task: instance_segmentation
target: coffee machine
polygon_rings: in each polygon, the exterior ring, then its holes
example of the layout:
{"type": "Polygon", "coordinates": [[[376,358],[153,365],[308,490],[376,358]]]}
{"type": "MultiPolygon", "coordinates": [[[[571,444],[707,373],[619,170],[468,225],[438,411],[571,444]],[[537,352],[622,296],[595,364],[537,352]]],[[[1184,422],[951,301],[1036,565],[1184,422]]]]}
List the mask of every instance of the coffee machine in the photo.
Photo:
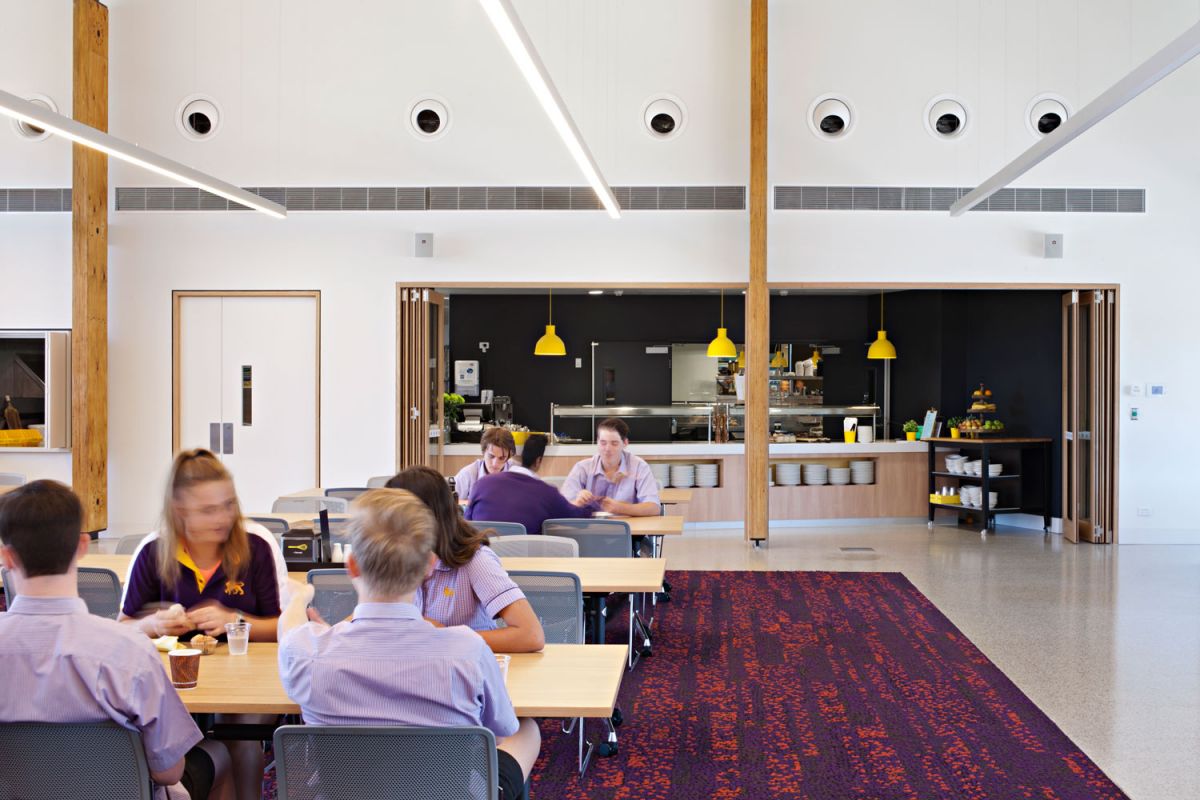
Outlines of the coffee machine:
{"type": "Polygon", "coordinates": [[[513,413],[511,396],[495,396],[493,403],[493,413],[494,423],[499,426],[507,425],[511,423],[513,413]]]}

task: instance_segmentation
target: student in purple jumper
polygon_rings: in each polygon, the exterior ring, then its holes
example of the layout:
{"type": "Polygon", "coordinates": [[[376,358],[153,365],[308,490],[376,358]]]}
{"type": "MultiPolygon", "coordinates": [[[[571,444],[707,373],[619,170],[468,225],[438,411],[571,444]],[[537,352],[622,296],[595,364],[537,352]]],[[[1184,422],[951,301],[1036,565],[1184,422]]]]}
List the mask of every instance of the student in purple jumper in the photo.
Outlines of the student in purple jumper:
{"type": "MultiPolygon", "coordinates": [[[[360,597],[352,618],[331,627],[315,620],[306,622],[305,604],[312,594],[311,585],[297,590],[279,622],[279,665],[284,691],[300,705],[305,723],[313,725],[483,726],[497,737],[500,799],[520,798],[540,750],[541,734],[532,719],[517,719],[493,653],[477,634],[462,626],[438,628],[423,619],[414,601],[424,576],[438,560],[433,551],[436,521],[425,505],[408,491],[377,489],[362,494],[351,506],[347,528],[353,548],[345,566],[360,597]]],[[[410,794],[413,787],[393,787],[398,796],[410,794]]]]}
{"type": "MultiPolygon", "coordinates": [[[[246,532],[232,477],[220,460],[208,450],[198,449],[179,453],[173,463],[167,483],[162,524],[157,536],[143,545],[129,568],[120,620],[152,637],[176,634],[188,639],[197,632],[223,638],[226,624],[241,619],[251,622],[251,641],[275,641],[280,604],[275,555],[266,539],[246,532]]],[[[253,741],[233,741],[230,745],[239,800],[260,800],[264,762],[261,744],[253,741]]],[[[232,715],[223,721],[266,724],[276,717],[260,715],[232,715]]]]}
{"type": "Polygon", "coordinates": [[[599,500],[573,505],[556,488],[537,477],[548,441],[544,434],[531,434],[522,449],[522,466],[511,468],[508,472],[489,476],[478,483],[465,513],[467,518],[474,520],[516,522],[523,524],[528,534],[539,534],[546,519],[590,517],[599,507],[599,500]]]}
{"type": "MultiPolygon", "coordinates": [[[[462,518],[445,481],[437,471],[422,465],[403,470],[388,482],[387,487],[410,491],[431,511],[435,524],[433,549],[436,556],[434,567],[417,591],[415,603],[427,620],[442,626],[465,625],[478,632],[496,653],[537,652],[544,646],[544,633],[540,622],[525,596],[508,575],[494,551],[487,544],[487,533],[474,528],[462,518]],[[504,620],[505,627],[498,628],[496,619],[504,620]]],[[[480,484],[513,473],[505,472],[485,478],[480,484]]]]}
{"type": "Polygon", "coordinates": [[[230,797],[229,756],[222,744],[205,740],[167,677],[158,652],[145,636],[117,622],[90,614],[78,593],[77,561],[86,551],[91,538],[82,532],[82,504],[73,492],[59,482],[39,480],[17,488],[0,501],[0,559],[18,594],[8,612],[0,616],[0,669],[5,689],[0,694],[0,722],[84,723],[113,721],[140,734],[157,797],[179,797],[182,790],[193,799],[230,797]]]}

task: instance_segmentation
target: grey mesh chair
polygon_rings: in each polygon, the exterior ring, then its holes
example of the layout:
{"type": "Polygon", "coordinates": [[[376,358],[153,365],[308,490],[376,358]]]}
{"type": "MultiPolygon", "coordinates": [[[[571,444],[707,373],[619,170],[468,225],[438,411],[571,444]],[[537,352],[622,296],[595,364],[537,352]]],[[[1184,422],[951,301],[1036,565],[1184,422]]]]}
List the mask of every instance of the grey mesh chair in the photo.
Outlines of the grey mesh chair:
{"type": "Polygon", "coordinates": [[[76,723],[46,723],[17,722],[0,724],[0,800],[57,800],[68,797],[127,798],[131,800],[152,800],[154,791],[140,736],[136,731],[127,730],[114,722],[76,723]],[[50,757],[50,754],[70,754],[67,758],[50,757]]]}
{"type": "Polygon", "coordinates": [[[488,521],[472,520],[468,523],[478,530],[483,531],[489,530],[496,536],[507,536],[526,535],[528,532],[522,523],[497,521],[488,521]]]}
{"type": "Polygon", "coordinates": [[[19,486],[26,483],[26,476],[20,473],[0,472],[0,485],[12,485],[19,486]]]}
{"type": "MultiPolygon", "coordinates": [[[[553,519],[544,521],[542,528],[544,534],[573,539],[578,543],[581,557],[633,558],[631,530],[627,522],[621,520],[601,519],[553,519]]],[[[631,593],[629,597],[629,668],[633,668],[641,657],[651,652],[651,639],[649,627],[635,605],[635,596],[631,593]],[[643,638],[643,645],[636,653],[633,645],[635,632],[643,638]]]]}
{"type": "Polygon", "coordinates": [[[367,482],[367,489],[381,488],[385,488],[388,481],[390,481],[393,476],[378,476],[370,478],[367,482]]]}
{"type": "Polygon", "coordinates": [[[344,498],[312,496],[306,497],[280,497],[272,505],[271,513],[317,513],[323,509],[328,509],[332,513],[346,513],[348,509],[348,502],[344,498]]]}
{"type": "Polygon", "coordinates": [[[116,620],[120,609],[121,597],[121,586],[119,578],[115,572],[109,569],[89,567],[78,567],[77,585],[79,594],[87,606],[89,613],[116,620]]]}
{"type": "Polygon", "coordinates": [[[352,614],[358,602],[358,596],[346,569],[338,568],[311,569],[307,574],[307,582],[314,587],[314,595],[312,605],[327,623],[333,625],[346,619],[352,614]]]}
{"type": "Polygon", "coordinates": [[[535,535],[499,536],[489,538],[489,545],[499,557],[564,557],[569,558],[578,557],[579,553],[578,545],[574,540],[556,536],[535,535]]]}
{"type": "Polygon", "coordinates": [[[115,554],[130,555],[137,551],[139,546],[148,534],[134,534],[122,536],[118,541],[115,550],[115,554]]]}
{"type": "Polygon", "coordinates": [[[424,800],[498,800],[498,771],[495,738],[491,731],[481,727],[448,727],[444,728],[286,725],[275,729],[274,742],[278,800],[347,800],[378,797],[417,798],[424,800]]]}
{"type": "Polygon", "coordinates": [[[289,532],[290,526],[286,520],[281,518],[262,516],[264,517],[251,517],[250,519],[264,527],[278,538],[280,536],[289,532]]]}
{"type": "Polygon", "coordinates": [[[368,490],[366,487],[351,487],[347,488],[331,488],[325,489],[325,496],[328,498],[337,498],[342,499],[349,503],[368,490]]]}

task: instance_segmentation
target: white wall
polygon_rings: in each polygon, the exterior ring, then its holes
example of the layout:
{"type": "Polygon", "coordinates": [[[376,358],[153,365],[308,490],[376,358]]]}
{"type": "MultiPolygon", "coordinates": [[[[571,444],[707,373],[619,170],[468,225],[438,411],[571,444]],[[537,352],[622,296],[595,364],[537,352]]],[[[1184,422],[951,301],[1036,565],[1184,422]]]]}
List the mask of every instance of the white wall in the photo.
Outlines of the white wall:
{"type": "MultiPolygon", "coordinates": [[[[112,0],[111,131],[243,185],[479,185],[581,182],[472,0],[247,3],[112,0]],[[226,114],[219,136],[201,145],[183,139],[172,122],[179,101],[197,91],[214,96],[226,114]],[[402,127],[410,101],[428,92],[446,98],[453,112],[452,129],[436,142],[419,142],[402,127]]],[[[619,223],[588,213],[294,213],[283,223],[252,214],[113,214],[111,228],[111,520],[115,529],[151,524],[170,448],[170,293],[172,289],[315,288],[323,291],[323,481],[347,483],[391,469],[394,437],[394,284],[397,280],[644,281],[744,280],[748,260],[745,213],[627,213],[619,223]],[[410,259],[412,231],[434,231],[438,256],[430,262],[410,259]]],[[[1118,282],[1123,289],[1122,380],[1167,384],[1166,398],[1140,400],[1143,421],[1121,423],[1122,541],[1200,540],[1189,509],[1187,459],[1200,443],[1200,432],[1188,423],[1196,371],[1169,352],[1191,310],[1198,234],[1190,216],[1197,179],[1191,134],[1200,122],[1198,65],[1191,64],[1027,176],[1029,186],[1130,186],[1147,188],[1149,214],[1116,216],[987,214],[782,212],[771,214],[770,279],[777,281],[905,281],[1118,282]],[[1067,258],[1049,263],[1039,257],[1042,232],[1065,233],[1067,258]]],[[[1033,142],[1021,117],[1033,93],[1056,90],[1077,108],[1195,20],[1194,1],[1088,2],[1082,21],[1075,0],[788,3],[771,3],[771,183],[974,185],[1033,142]],[[804,118],[813,96],[842,91],[859,112],[853,135],[833,143],[814,139],[804,118]],[[934,142],[920,123],[926,102],[943,91],[963,97],[972,129],[957,143],[934,142]]],[[[748,4],[711,0],[587,3],[582,0],[519,0],[517,5],[607,177],[615,184],[747,183],[748,4]],[[653,141],[640,130],[641,104],[656,91],[680,96],[690,112],[686,131],[670,143],[653,141]]],[[[65,215],[0,215],[0,281],[24,287],[20,297],[0,292],[0,326],[61,326],[69,315],[69,221],[65,215]]],[[[0,87],[48,93],[69,109],[69,5],[67,1],[0,0],[0,87]]],[[[0,186],[69,185],[69,149],[57,142],[22,142],[0,125],[0,186]]],[[[154,185],[153,177],[115,163],[112,185],[154,185]]]]}

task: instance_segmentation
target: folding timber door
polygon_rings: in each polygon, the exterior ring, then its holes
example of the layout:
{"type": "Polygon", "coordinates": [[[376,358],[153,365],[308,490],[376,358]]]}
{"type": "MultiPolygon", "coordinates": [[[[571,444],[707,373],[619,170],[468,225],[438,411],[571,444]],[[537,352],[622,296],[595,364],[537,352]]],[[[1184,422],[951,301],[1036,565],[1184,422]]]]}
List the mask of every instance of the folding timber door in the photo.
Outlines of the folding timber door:
{"type": "Polygon", "coordinates": [[[1063,464],[1062,477],[1063,535],[1072,542],[1114,543],[1116,539],[1117,511],[1117,440],[1118,388],[1117,329],[1119,318],[1116,290],[1074,290],[1063,295],[1063,464]]]}
{"type": "Polygon", "coordinates": [[[443,417],[442,389],[445,307],[444,297],[430,288],[397,287],[397,469],[422,464],[441,470],[443,417]]]}

